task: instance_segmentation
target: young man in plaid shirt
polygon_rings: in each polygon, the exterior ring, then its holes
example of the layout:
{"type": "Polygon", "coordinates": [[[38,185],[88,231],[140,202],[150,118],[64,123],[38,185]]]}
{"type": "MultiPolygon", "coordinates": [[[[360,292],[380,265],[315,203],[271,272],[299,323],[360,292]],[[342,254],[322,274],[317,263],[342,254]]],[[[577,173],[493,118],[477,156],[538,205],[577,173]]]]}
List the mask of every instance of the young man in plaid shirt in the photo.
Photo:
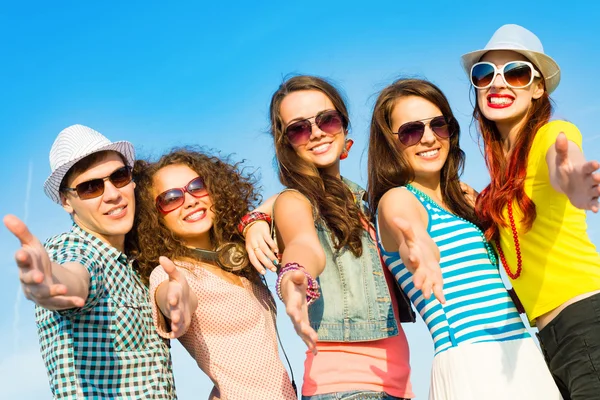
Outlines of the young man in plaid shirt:
{"type": "Polygon", "coordinates": [[[50,155],[52,173],[44,185],[45,193],[69,213],[74,223],[70,231],[49,239],[44,247],[19,218],[9,215],[4,218],[5,225],[21,241],[21,247],[15,254],[24,295],[36,303],[36,319],[42,354],[48,373],[52,394],[56,399],[73,399],[86,398],[171,399],[176,398],[168,343],[159,337],[153,326],[147,288],[143,285],[124,252],[125,235],[132,228],[135,209],[134,184],[131,173],[135,155],[130,142],[111,142],[99,133],[85,126],[75,125],[62,130],[53,144],[50,155]]]}

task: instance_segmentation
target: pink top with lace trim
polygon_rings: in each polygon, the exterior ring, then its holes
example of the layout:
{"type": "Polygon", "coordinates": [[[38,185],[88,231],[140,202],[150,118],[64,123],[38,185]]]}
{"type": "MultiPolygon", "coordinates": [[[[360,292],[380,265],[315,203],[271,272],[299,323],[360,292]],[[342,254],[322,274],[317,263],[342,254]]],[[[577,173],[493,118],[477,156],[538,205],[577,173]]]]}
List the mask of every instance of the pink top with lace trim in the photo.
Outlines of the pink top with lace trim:
{"type": "MultiPolygon", "coordinates": [[[[201,368],[216,385],[209,399],[231,400],[297,399],[288,375],[279,357],[274,320],[275,304],[266,287],[251,282],[245,278],[241,278],[244,288],[230,283],[198,265],[177,261],[178,268],[185,273],[190,287],[198,298],[198,307],[195,312],[188,330],[179,340],[201,368]]],[[[155,302],[155,292],[158,286],[169,278],[162,267],[158,266],[152,273],[150,279],[150,289],[153,318],[159,334],[163,337],[168,337],[169,326],[155,302]]]]}

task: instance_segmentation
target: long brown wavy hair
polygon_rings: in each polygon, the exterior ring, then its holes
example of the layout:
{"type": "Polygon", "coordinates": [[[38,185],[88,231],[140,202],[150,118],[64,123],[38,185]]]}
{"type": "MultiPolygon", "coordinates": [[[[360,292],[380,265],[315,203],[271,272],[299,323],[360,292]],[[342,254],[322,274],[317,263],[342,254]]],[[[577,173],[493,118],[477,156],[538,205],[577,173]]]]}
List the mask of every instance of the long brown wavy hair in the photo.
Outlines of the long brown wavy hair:
{"type": "Polygon", "coordinates": [[[219,255],[219,259],[226,265],[225,269],[256,280],[258,277],[255,270],[249,264],[243,237],[237,232],[237,225],[241,219],[260,199],[254,188],[255,180],[252,174],[246,174],[240,171],[240,163],[229,163],[227,158],[222,158],[193,147],[174,148],[155,162],[137,160],[134,166],[134,179],[136,183],[136,210],[133,229],[126,237],[126,252],[137,260],[141,277],[147,283],[152,270],[159,264],[158,258],[163,255],[173,260],[184,258],[201,259],[179,238],[165,226],[162,214],[157,210],[153,193],[153,178],[158,171],[169,165],[185,165],[197,173],[204,181],[213,204],[212,209],[215,215],[212,227],[209,234],[213,248],[219,255]]]}
{"type": "Polygon", "coordinates": [[[361,236],[364,229],[360,219],[364,217],[355,201],[352,193],[340,178],[328,175],[310,163],[300,158],[285,135],[285,127],[280,111],[281,104],[284,98],[291,93],[298,91],[320,91],[329,98],[338,112],[343,116],[345,135],[348,131],[349,121],[348,111],[342,94],[328,81],[320,77],[301,75],[292,77],[282,83],[272,97],[270,105],[270,130],[273,137],[280,181],[284,186],[298,190],[308,198],[330,230],[335,247],[339,250],[347,246],[352,253],[357,257],[362,254],[361,236]]]}
{"type": "Polygon", "coordinates": [[[475,104],[473,114],[473,119],[478,122],[478,128],[484,144],[484,158],[491,177],[491,182],[480,194],[477,199],[476,206],[477,214],[481,221],[486,238],[491,241],[497,239],[499,234],[499,226],[506,227],[507,223],[503,217],[502,211],[509,202],[516,200],[519,208],[524,213],[521,222],[526,230],[530,229],[536,217],[536,208],[534,203],[525,193],[524,188],[528,158],[532,143],[538,130],[549,121],[553,111],[552,104],[548,93],[545,89],[545,82],[542,76],[541,81],[544,86],[544,94],[538,99],[533,99],[525,118],[525,122],[517,134],[515,143],[507,159],[503,146],[503,139],[494,122],[487,119],[482,113],[477,102],[477,90],[475,90],[475,104]]]}
{"type": "Polygon", "coordinates": [[[368,157],[368,188],[370,209],[373,215],[376,211],[381,197],[390,189],[408,184],[414,180],[414,172],[399,146],[398,138],[392,133],[392,113],[399,98],[410,96],[416,96],[424,99],[438,107],[448,122],[451,134],[449,155],[440,173],[440,185],[444,204],[455,214],[467,220],[477,224],[478,220],[473,207],[466,199],[460,184],[459,178],[463,171],[465,160],[465,154],[461,149],[459,144],[460,134],[460,127],[453,114],[447,98],[437,86],[427,81],[419,79],[398,79],[380,92],[374,107],[370,130],[368,157]]]}

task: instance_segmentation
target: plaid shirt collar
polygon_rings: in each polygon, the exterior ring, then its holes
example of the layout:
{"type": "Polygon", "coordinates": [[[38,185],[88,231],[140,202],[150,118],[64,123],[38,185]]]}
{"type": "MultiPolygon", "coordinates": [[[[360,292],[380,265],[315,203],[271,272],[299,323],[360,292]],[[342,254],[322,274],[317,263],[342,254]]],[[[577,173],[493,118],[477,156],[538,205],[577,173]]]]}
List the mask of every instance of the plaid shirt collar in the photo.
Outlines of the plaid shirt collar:
{"type": "Polygon", "coordinates": [[[125,253],[120,251],[111,245],[106,243],[97,237],[86,231],[74,222],[71,228],[71,232],[79,236],[86,241],[93,243],[102,252],[107,256],[121,263],[126,264],[131,264],[134,260],[129,260],[125,253]]]}

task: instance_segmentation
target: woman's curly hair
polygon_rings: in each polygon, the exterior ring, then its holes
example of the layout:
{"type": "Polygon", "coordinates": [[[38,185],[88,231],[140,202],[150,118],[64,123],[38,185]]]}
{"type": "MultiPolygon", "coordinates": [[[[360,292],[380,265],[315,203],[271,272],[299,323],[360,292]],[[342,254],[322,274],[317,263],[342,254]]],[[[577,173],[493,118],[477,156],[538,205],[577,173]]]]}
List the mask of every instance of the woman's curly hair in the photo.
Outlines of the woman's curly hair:
{"type": "Polygon", "coordinates": [[[183,258],[199,259],[200,258],[165,226],[162,214],[156,208],[153,190],[153,178],[158,171],[169,165],[185,165],[197,173],[203,179],[213,203],[212,207],[215,217],[209,234],[213,248],[218,254],[223,268],[253,279],[257,279],[257,273],[249,264],[244,244],[244,239],[237,229],[240,219],[261,200],[254,187],[256,182],[253,175],[239,168],[241,163],[229,163],[228,158],[221,158],[194,147],[175,148],[155,162],[140,160],[136,161],[133,172],[136,185],[135,195],[136,209],[133,229],[126,237],[126,252],[137,260],[139,273],[143,281],[147,284],[152,270],[158,265],[160,256],[165,256],[173,260],[183,258]]]}

